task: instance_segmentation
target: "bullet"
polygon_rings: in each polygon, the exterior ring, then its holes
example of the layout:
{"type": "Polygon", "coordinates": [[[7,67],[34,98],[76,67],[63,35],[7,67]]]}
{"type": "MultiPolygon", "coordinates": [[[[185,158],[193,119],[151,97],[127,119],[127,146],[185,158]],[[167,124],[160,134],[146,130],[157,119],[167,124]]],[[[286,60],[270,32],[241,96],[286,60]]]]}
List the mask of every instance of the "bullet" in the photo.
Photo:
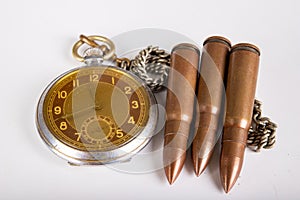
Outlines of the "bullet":
{"type": "Polygon", "coordinates": [[[196,99],[195,92],[199,62],[199,56],[200,52],[198,48],[191,44],[183,43],[173,47],[171,55],[171,67],[169,72],[166,102],[166,118],[164,138],[163,160],[165,173],[170,184],[174,183],[181,171],[185,161],[191,123],[193,118],[193,111],[195,99],[196,99]]]}
{"type": "Polygon", "coordinates": [[[229,52],[230,52],[231,44],[229,40],[223,37],[217,36],[207,38],[203,44],[203,49],[200,67],[200,79],[198,85],[197,97],[199,106],[197,110],[197,115],[199,120],[195,125],[197,132],[193,141],[192,148],[192,156],[195,172],[198,177],[201,174],[207,166],[212,155],[214,147],[218,139],[221,134],[222,128],[220,117],[222,104],[222,100],[225,96],[224,75],[227,69],[229,52]]]}
{"type": "Polygon", "coordinates": [[[228,193],[235,183],[241,171],[246,144],[248,131],[251,124],[252,113],[254,102],[257,79],[258,72],[260,51],[257,47],[251,44],[242,43],[233,46],[230,54],[228,74],[226,90],[226,101],[227,105],[223,133],[222,146],[220,162],[220,173],[221,179],[225,192],[228,193]]]}

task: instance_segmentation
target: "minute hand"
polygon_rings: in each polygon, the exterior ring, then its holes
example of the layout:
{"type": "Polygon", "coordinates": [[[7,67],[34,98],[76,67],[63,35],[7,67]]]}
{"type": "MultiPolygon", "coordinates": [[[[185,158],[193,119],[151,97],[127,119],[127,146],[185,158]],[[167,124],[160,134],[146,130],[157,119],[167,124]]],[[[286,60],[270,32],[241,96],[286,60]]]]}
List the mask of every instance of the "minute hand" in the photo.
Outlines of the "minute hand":
{"type": "Polygon", "coordinates": [[[61,117],[63,119],[70,118],[68,117],[73,117],[77,115],[82,114],[88,111],[92,110],[99,111],[103,109],[104,108],[98,105],[93,105],[95,106],[91,106],[78,111],[71,114],[66,114],[61,117]]]}

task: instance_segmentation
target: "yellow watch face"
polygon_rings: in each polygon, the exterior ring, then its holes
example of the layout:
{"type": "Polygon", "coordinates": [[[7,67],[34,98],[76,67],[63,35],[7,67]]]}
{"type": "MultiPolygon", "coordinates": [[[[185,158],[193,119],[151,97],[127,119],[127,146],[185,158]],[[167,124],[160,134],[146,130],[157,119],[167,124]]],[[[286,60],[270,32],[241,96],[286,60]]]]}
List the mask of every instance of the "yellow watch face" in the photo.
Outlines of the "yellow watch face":
{"type": "Polygon", "coordinates": [[[137,136],[143,129],[146,125],[149,117],[150,102],[148,94],[145,88],[134,77],[127,73],[118,69],[111,67],[87,67],[75,70],[65,75],[55,82],[46,94],[43,106],[43,114],[46,125],[52,134],[60,141],[69,146],[82,151],[106,151],[115,149],[129,142],[137,136]]]}

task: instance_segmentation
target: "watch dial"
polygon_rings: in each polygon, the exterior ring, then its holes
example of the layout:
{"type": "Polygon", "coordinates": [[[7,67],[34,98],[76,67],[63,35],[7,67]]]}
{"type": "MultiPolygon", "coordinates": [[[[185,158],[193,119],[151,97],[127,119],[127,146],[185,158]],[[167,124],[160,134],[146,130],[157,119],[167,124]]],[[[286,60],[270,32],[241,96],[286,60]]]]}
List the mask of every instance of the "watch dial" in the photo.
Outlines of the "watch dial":
{"type": "Polygon", "coordinates": [[[80,150],[87,151],[106,151],[118,148],[135,138],[143,129],[146,126],[149,116],[150,103],[149,96],[144,86],[131,75],[121,70],[111,67],[88,67],[75,70],[65,75],[55,82],[46,94],[43,109],[43,113],[46,124],[51,133],[59,140],[67,145],[80,150]]]}

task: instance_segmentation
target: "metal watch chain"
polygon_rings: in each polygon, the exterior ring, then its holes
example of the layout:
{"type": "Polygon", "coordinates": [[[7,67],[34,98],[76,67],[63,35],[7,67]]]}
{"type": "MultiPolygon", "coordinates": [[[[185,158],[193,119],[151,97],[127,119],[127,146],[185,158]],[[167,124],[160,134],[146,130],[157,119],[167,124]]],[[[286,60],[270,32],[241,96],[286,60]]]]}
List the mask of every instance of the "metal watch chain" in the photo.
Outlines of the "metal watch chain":
{"type": "Polygon", "coordinates": [[[253,110],[252,125],[249,130],[248,135],[247,143],[248,147],[249,147],[255,151],[259,152],[261,148],[269,149],[273,147],[275,143],[276,139],[275,134],[277,126],[274,122],[273,122],[267,117],[262,117],[262,111],[261,107],[263,103],[258,100],[255,99],[253,110]]]}
{"type": "Polygon", "coordinates": [[[157,92],[161,91],[166,83],[169,71],[170,63],[170,55],[163,50],[157,47],[149,46],[148,47],[140,51],[138,55],[133,59],[128,62],[127,60],[121,61],[120,66],[122,68],[130,71],[139,76],[148,86],[153,92],[157,92]],[[155,78],[149,74],[153,75],[157,78],[155,78]]]}
{"type": "MultiPolygon", "coordinates": [[[[117,66],[125,70],[131,71],[142,79],[149,87],[153,92],[159,92],[165,87],[168,76],[170,64],[170,54],[166,52],[158,47],[148,46],[148,47],[140,51],[138,55],[134,59],[130,60],[127,58],[117,58],[116,55],[113,55],[112,60],[117,63],[117,66]]],[[[273,147],[275,143],[276,139],[275,131],[276,132],[277,125],[268,118],[262,116],[261,102],[255,99],[254,103],[252,120],[252,124],[248,132],[247,145],[249,148],[257,152],[259,152],[262,148],[269,149],[273,147]]],[[[85,56],[93,54],[99,54],[99,49],[104,56],[109,50],[106,45],[99,45],[93,41],[84,36],[81,36],[81,40],[86,43],[92,47],[85,52],[85,56]]]]}

